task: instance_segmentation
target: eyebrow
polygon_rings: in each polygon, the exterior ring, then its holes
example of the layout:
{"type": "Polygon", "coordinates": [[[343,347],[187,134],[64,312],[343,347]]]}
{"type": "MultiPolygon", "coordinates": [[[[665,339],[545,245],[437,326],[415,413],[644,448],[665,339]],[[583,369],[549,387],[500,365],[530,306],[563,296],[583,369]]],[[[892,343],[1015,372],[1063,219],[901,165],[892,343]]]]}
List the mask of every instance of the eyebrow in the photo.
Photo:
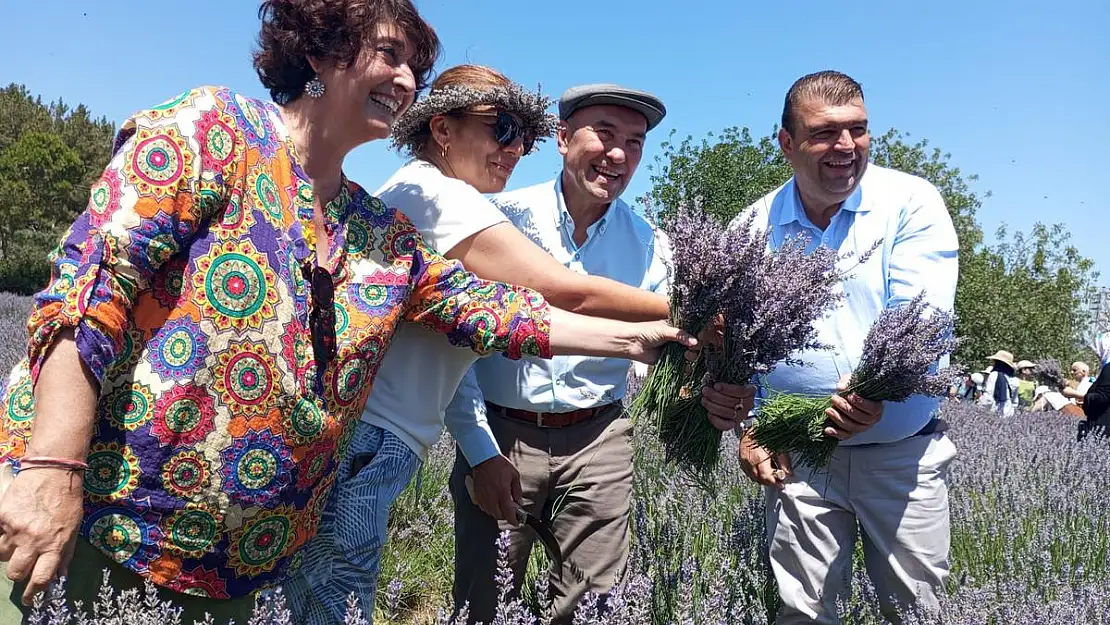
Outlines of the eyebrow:
{"type": "Polygon", "coordinates": [[[374,45],[387,44],[392,45],[398,48],[402,51],[407,51],[407,44],[403,39],[390,35],[388,36],[384,36],[378,37],[373,40],[374,45]]]}
{"type": "Polygon", "coordinates": [[[864,119],[850,122],[840,123],[829,123],[821,124],[808,128],[809,132],[813,133],[831,130],[853,127],[860,125],[867,126],[868,124],[868,119],[864,118],[864,119]]]}

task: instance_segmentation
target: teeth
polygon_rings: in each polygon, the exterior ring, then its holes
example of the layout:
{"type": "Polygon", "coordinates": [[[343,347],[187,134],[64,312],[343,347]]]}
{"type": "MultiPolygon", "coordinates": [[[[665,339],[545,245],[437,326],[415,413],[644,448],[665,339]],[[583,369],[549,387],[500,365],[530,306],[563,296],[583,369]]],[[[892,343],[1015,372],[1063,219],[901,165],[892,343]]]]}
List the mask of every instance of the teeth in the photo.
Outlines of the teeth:
{"type": "Polygon", "coordinates": [[[595,169],[600,173],[608,177],[616,177],[620,176],[620,173],[603,167],[596,167],[595,165],[595,169]]]}
{"type": "Polygon", "coordinates": [[[849,160],[847,161],[831,161],[828,163],[832,166],[847,166],[851,165],[853,161],[849,160]]]}
{"type": "Polygon", "coordinates": [[[399,107],[399,102],[393,99],[377,96],[370,96],[371,101],[389,110],[391,114],[395,114],[399,107]]]}

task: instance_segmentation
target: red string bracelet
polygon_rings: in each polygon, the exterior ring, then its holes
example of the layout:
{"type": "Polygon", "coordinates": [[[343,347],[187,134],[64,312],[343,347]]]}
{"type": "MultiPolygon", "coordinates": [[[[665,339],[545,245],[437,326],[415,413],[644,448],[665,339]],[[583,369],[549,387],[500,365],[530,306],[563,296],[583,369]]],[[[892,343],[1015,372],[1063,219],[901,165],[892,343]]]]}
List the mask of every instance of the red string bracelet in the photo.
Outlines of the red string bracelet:
{"type": "Polygon", "coordinates": [[[13,466],[15,474],[22,470],[41,469],[60,469],[72,471],[84,471],[88,469],[88,464],[82,461],[44,456],[32,456],[13,461],[13,466]]]}

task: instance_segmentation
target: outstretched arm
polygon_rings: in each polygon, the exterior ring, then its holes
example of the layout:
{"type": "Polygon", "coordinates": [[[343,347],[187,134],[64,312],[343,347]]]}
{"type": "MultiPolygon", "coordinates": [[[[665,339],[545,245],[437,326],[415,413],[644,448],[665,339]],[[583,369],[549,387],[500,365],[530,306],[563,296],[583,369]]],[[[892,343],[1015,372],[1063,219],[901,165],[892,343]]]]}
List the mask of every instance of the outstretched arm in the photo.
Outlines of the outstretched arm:
{"type": "Polygon", "coordinates": [[[508,222],[503,222],[476,233],[447,251],[445,257],[461,261],[467,269],[483,279],[521,285],[537,291],[553,305],[574,313],[628,321],[645,321],[665,319],[669,317],[669,301],[665,295],[654,293],[605,278],[579,274],[566,268],[508,222]]]}

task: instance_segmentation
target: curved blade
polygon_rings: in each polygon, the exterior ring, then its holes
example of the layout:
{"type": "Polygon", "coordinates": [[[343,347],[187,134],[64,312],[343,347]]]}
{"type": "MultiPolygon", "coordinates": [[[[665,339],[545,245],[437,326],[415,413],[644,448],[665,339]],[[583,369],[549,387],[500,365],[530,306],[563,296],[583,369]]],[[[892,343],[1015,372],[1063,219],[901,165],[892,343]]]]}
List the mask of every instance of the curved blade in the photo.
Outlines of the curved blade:
{"type": "MultiPolygon", "coordinates": [[[[540,519],[529,513],[518,505],[516,511],[518,522],[527,525],[536,533],[548,556],[556,565],[561,573],[564,562],[563,555],[557,540],[550,527],[549,523],[540,519]]],[[[466,475],[464,483],[472,502],[476,504],[474,493],[473,479],[471,475],[466,475]]]]}
{"type": "Polygon", "coordinates": [[[564,561],[560,546],[548,523],[534,516],[523,509],[518,507],[517,514],[519,520],[533,529],[536,533],[540,541],[543,545],[548,556],[556,565],[561,572],[564,561]]]}

